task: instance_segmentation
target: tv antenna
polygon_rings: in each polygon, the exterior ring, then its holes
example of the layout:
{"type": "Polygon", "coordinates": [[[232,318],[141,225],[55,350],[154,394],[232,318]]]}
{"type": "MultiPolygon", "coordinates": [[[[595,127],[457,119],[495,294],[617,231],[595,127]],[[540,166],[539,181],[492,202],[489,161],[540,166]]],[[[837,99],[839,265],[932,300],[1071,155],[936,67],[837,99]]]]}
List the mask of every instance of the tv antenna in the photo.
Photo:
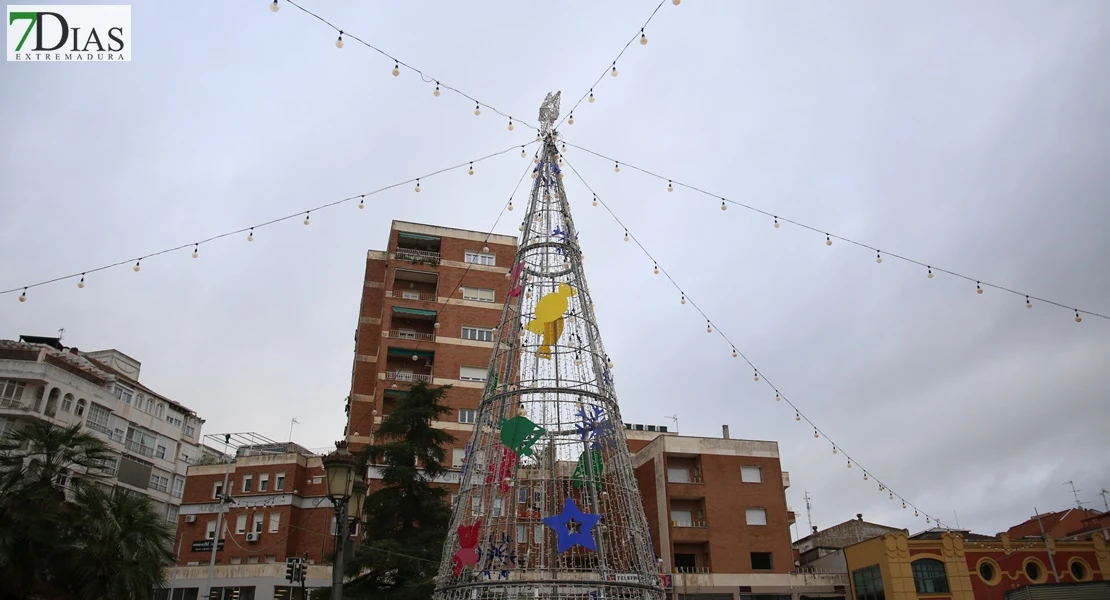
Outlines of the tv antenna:
{"type": "Polygon", "coordinates": [[[1110,512],[1110,503],[1107,502],[1107,496],[1110,492],[1103,488],[1098,495],[1102,496],[1107,512],[1110,512]]]}
{"type": "Polygon", "coordinates": [[[807,514],[807,520],[809,527],[810,532],[812,533],[814,529],[812,524],[811,507],[811,496],[809,496],[808,491],[805,491],[804,496],[807,514]]]}
{"type": "MultiPolygon", "coordinates": [[[[1083,509],[1083,502],[1081,502],[1078,496],[1078,490],[1076,490],[1073,481],[1068,481],[1061,485],[1070,485],[1072,492],[1076,502],[1077,508],[1083,509]]],[[[1105,502],[1105,496],[1104,499],[1105,502]]]]}
{"type": "Polygon", "coordinates": [[[678,426],[679,416],[676,412],[676,414],[669,416],[664,417],[673,421],[674,427],[674,433],[678,433],[678,426]]]}
{"type": "Polygon", "coordinates": [[[66,328],[62,327],[58,329],[58,336],[59,342],[63,340],[64,338],[65,333],[65,329],[66,328]]]}

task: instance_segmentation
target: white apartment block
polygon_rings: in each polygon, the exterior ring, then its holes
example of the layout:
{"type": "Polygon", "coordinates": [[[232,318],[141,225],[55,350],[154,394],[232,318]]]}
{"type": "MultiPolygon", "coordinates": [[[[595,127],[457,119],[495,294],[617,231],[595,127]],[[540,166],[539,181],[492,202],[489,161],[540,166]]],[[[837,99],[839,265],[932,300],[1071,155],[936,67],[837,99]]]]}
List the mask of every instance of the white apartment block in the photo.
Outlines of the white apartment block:
{"type": "Polygon", "coordinates": [[[116,350],[85,352],[63,347],[59,338],[21,336],[20,341],[0,340],[0,434],[36,420],[63,426],[79,424],[107,442],[114,456],[103,468],[109,477],[104,483],[119,493],[141,493],[151,498],[171,526],[175,528],[184,487],[187,467],[201,458],[201,427],[204,421],[188,408],[157,393],[139,382],[140,362],[116,350]]]}

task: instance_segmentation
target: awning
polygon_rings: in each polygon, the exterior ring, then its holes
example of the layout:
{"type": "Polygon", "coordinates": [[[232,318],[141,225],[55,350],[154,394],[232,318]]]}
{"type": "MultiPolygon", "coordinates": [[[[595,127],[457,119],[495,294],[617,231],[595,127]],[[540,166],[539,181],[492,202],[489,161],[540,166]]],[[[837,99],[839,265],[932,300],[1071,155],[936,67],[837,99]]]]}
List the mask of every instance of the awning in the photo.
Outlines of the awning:
{"type": "Polygon", "coordinates": [[[434,357],[434,351],[420,350],[390,347],[387,352],[387,356],[396,357],[401,357],[410,358],[414,355],[420,358],[431,359],[434,357]]]}
{"type": "Polygon", "coordinates": [[[395,399],[404,397],[407,393],[407,391],[398,389],[387,389],[382,396],[386,399],[395,399]]]}
{"type": "Polygon", "coordinates": [[[436,311],[423,309],[418,309],[395,306],[391,310],[395,313],[406,315],[435,318],[436,316],[436,311]]]}
{"type": "Polygon", "coordinates": [[[406,232],[398,232],[399,239],[405,239],[440,242],[441,238],[437,236],[431,236],[412,233],[406,232]]]}

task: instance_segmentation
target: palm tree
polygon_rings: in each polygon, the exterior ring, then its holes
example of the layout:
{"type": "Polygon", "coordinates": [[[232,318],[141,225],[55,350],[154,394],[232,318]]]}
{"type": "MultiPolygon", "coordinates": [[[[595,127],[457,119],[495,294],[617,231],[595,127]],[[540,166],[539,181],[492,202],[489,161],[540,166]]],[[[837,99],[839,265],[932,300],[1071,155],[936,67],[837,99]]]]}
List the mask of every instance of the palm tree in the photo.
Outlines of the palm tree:
{"type": "Polygon", "coordinates": [[[35,422],[23,429],[11,431],[0,443],[0,524],[0,597],[25,597],[30,595],[83,600],[131,599],[150,598],[163,579],[162,569],[172,563],[172,537],[150,500],[143,496],[107,493],[91,483],[104,479],[103,461],[113,456],[104,442],[77,426],[65,428],[35,422]],[[67,490],[73,502],[67,502],[67,490]]]}

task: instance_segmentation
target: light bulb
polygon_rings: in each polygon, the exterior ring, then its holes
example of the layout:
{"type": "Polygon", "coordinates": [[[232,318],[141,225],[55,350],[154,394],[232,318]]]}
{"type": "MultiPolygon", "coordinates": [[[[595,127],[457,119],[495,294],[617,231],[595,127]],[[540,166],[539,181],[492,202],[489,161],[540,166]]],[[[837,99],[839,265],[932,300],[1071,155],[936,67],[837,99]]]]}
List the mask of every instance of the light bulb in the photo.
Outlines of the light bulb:
{"type": "Polygon", "coordinates": [[[85,277],[83,273],[82,276],[79,282],[77,287],[79,288],[83,288],[86,286],[85,285],[84,281],[85,277]]]}
{"type": "Polygon", "coordinates": [[[482,251],[488,253],[489,251],[489,247],[487,246],[483,246],[482,251]]]}
{"type": "Polygon", "coordinates": [[[592,206],[597,207],[599,204],[599,202],[596,196],[597,195],[595,195],[592,201],[592,206]]]}
{"type": "Polygon", "coordinates": [[[733,348],[731,354],[731,355],[733,358],[737,358],[738,357],[738,353],[735,348],[733,348]]]}
{"type": "Polygon", "coordinates": [[[707,330],[706,328],[707,333],[712,333],[712,329],[711,324],[707,322],[707,330]]]}
{"type": "Polygon", "coordinates": [[[727,206],[725,201],[723,199],[721,205],[721,210],[724,211],[728,210],[727,209],[727,206]]]}
{"type": "Polygon", "coordinates": [[[199,250],[198,252],[199,246],[197,245],[196,244],[192,253],[192,256],[195,260],[199,255],[199,250]]]}
{"type": "Polygon", "coordinates": [[[674,189],[673,184],[669,179],[668,184],[667,191],[669,192],[673,192],[674,189]]]}
{"type": "Polygon", "coordinates": [[[358,206],[359,209],[363,209],[365,208],[364,199],[360,199],[360,202],[358,206]]]}
{"type": "Polygon", "coordinates": [[[847,464],[847,468],[852,468],[852,464],[850,460],[848,460],[847,464]]]}
{"type": "Polygon", "coordinates": [[[414,190],[419,193],[421,190],[419,179],[418,177],[414,190]]]}
{"type": "Polygon", "coordinates": [[[927,277],[927,278],[932,279],[934,278],[934,274],[931,269],[931,265],[929,268],[928,266],[927,277]]]}
{"type": "Polygon", "coordinates": [[[676,6],[680,5],[681,1],[682,0],[672,0],[673,5],[677,5],[676,6]]]}
{"type": "Polygon", "coordinates": [[[133,271],[135,272],[139,272],[141,267],[140,266],[140,261],[137,261],[133,267],[133,271]]]}
{"type": "Polygon", "coordinates": [[[567,122],[568,122],[569,125],[573,125],[574,124],[574,120],[573,113],[570,113],[569,117],[567,122]]]}
{"type": "Polygon", "coordinates": [[[277,0],[273,0],[273,1],[270,6],[270,10],[273,12],[278,12],[280,8],[279,4],[277,0]]]}
{"type": "Polygon", "coordinates": [[[918,517],[919,515],[918,511],[919,510],[915,509],[914,514],[915,517],[918,517]]]}
{"type": "Polygon", "coordinates": [[[625,242],[628,242],[630,238],[628,231],[626,230],[623,238],[625,242]]]}
{"type": "Polygon", "coordinates": [[[1028,295],[1026,295],[1026,307],[1027,309],[1031,309],[1032,308],[1032,304],[1030,299],[1028,295]]]}
{"type": "Polygon", "coordinates": [[[514,128],[513,123],[511,117],[508,123],[508,129],[509,131],[513,131],[514,128]]]}
{"type": "Polygon", "coordinates": [[[774,228],[780,228],[780,224],[777,219],[777,217],[775,217],[774,220],[774,228]]]}
{"type": "Polygon", "coordinates": [[[838,452],[837,448],[834,445],[832,448],[832,452],[833,454],[837,454],[838,452]]]}
{"type": "Polygon", "coordinates": [[[681,297],[680,303],[683,305],[685,305],[687,301],[684,295],[684,293],[681,297]]]}
{"type": "Polygon", "coordinates": [[[539,164],[539,159],[538,155],[536,156],[534,156],[534,164],[539,164]]]}
{"type": "Polygon", "coordinates": [[[817,430],[815,428],[814,435],[815,439],[818,438],[819,438],[819,434],[817,430]]]}
{"type": "Polygon", "coordinates": [[[906,504],[903,500],[902,504],[902,508],[905,509],[907,508],[906,504]]]}
{"type": "Polygon", "coordinates": [[[658,266],[657,263],[654,267],[653,272],[654,274],[658,275],[660,271],[658,266]]]}
{"type": "Polygon", "coordinates": [[[438,86],[438,82],[437,85],[433,92],[434,97],[439,97],[441,94],[439,84],[438,86]]]}
{"type": "Polygon", "coordinates": [[[755,371],[754,374],[754,381],[758,382],[760,378],[759,377],[758,371],[755,371]]]}
{"type": "Polygon", "coordinates": [[[476,106],[474,110],[474,114],[477,116],[480,115],[481,111],[480,110],[480,105],[476,103],[476,106]]]}
{"type": "Polygon", "coordinates": [[[525,294],[525,297],[528,299],[532,298],[532,294],[533,296],[531,289],[528,289],[525,294]]]}
{"type": "Polygon", "coordinates": [[[830,236],[828,234],[826,237],[826,244],[827,246],[831,246],[832,245],[832,241],[830,236]]]}
{"type": "Polygon", "coordinates": [[[566,145],[563,141],[560,152],[563,154],[565,154],[567,150],[567,146],[566,145]]]}
{"type": "Polygon", "coordinates": [[[580,358],[576,358],[574,362],[575,366],[579,366],[581,365],[581,361],[580,358]]]}
{"type": "Polygon", "coordinates": [[[342,33],[341,32],[334,45],[338,48],[343,48],[344,44],[342,37],[342,33]]]}
{"type": "Polygon", "coordinates": [[[417,361],[419,359],[418,355],[415,354],[411,356],[413,361],[417,361]]]}
{"type": "Polygon", "coordinates": [[[931,524],[931,521],[929,517],[927,517],[926,520],[927,524],[931,524]]]}
{"type": "Polygon", "coordinates": [[[881,255],[877,250],[876,263],[880,264],[882,263],[882,259],[881,255]]]}
{"type": "Polygon", "coordinates": [[[980,282],[977,281],[977,294],[982,294],[983,292],[983,290],[980,285],[980,282]]]}
{"type": "Polygon", "coordinates": [[[521,226],[518,226],[518,230],[522,232],[524,228],[523,225],[519,225],[521,226]]]}
{"type": "Polygon", "coordinates": [[[1075,311],[1075,321],[1076,323],[1080,323],[1082,322],[1082,318],[1079,313],[1079,312],[1076,308],[1075,311]]]}
{"type": "Polygon", "coordinates": [[[589,103],[593,103],[595,102],[595,98],[592,89],[591,89],[587,98],[589,103]]]}
{"type": "Polygon", "coordinates": [[[884,491],[885,490],[885,486],[883,484],[879,483],[879,489],[880,491],[884,491]]]}
{"type": "Polygon", "coordinates": [[[438,321],[434,323],[433,327],[437,329],[440,327],[440,323],[438,321]]]}
{"type": "Polygon", "coordinates": [[[614,172],[619,173],[620,171],[619,162],[615,162],[614,171],[614,172]]]}
{"type": "Polygon", "coordinates": [[[893,500],[894,498],[893,493],[891,492],[889,492],[889,499],[893,500]]]}
{"type": "Polygon", "coordinates": [[[521,153],[521,157],[524,158],[526,158],[526,153],[523,147],[522,148],[521,153]]]}
{"type": "Polygon", "coordinates": [[[510,200],[507,207],[508,210],[511,211],[514,209],[513,205],[511,200],[510,200]]]}
{"type": "Polygon", "coordinates": [[[608,357],[606,358],[607,364],[607,368],[611,370],[614,368],[614,364],[608,357]]]}
{"type": "Polygon", "coordinates": [[[391,70],[392,75],[396,77],[400,75],[399,64],[400,63],[395,63],[395,67],[391,70]]]}
{"type": "Polygon", "coordinates": [[[640,44],[643,45],[647,45],[648,41],[643,29],[641,29],[641,33],[640,44]]]}
{"type": "Polygon", "coordinates": [[[247,241],[252,242],[253,240],[253,227],[252,227],[249,232],[247,237],[247,241]]]}
{"type": "Polygon", "coordinates": [[[796,421],[800,421],[801,420],[800,413],[796,412],[796,421]]]}
{"type": "Polygon", "coordinates": [[[610,73],[612,77],[616,77],[618,76],[618,72],[614,62],[610,73]]]}
{"type": "Polygon", "coordinates": [[[468,172],[469,175],[473,175],[474,173],[473,163],[471,162],[469,167],[468,172]]]}
{"type": "Polygon", "coordinates": [[[24,288],[23,292],[21,294],[18,299],[19,299],[19,302],[26,302],[26,289],[28,288],[24,288]]]}
{"type": "Polygon", "coordinates": [[[865,472],[864,471],[863,478],[866,482],[869,478],[867,473],[865,472]]]}
{"type": "Polygon", "coordinates": [[[776,394],[775,400],[777,401],[781,401],[781,397],[779,393],[777,391],[776,394]]]}
{"type": "Polygon", "coordinates": [[[310,217],[309,213],[306,213],[306,216],[303,222],[305,226],[310,224],[310,217]]]}

